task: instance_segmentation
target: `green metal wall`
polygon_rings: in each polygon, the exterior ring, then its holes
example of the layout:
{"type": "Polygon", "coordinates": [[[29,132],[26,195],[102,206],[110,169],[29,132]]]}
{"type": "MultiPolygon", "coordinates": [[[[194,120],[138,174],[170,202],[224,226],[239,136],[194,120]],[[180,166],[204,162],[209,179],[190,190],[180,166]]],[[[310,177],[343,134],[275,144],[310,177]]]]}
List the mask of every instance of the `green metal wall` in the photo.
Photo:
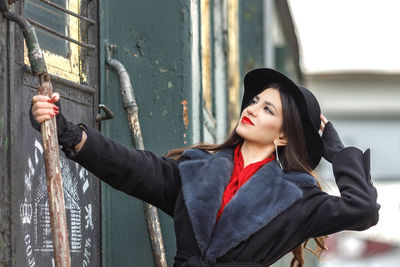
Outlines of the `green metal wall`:
{"type": "Polygon", "coordinates": [[[239,3],[239,31],[240,53],[240,70],[242,78],[249,71],[253,69],[263,67],[264,65],[264,56],[265,50],[263,37],[264,33],[264,25],[263,20],[264,16],[263,11],[263,0],[241,0],[239,3]]]}
{"type": "MultiPolygon", "coordinates": [[[[100,1],[100,20],[101,28],[100,37],[101,55],[100,60],[102,88],[101,101],[112,109],[115,115],[113,120],[102,122],[101,129],[104,134],[126,145],[131,146],[128,125],[122,105],[116,72],[105,66],[104,41],[106,40],[118,46],[112,56],[123,63],[130,74],[139,108],[139,115],[143,136],[145,148],[159,155],[165,153],[168,149],[184,146],[184,134],[187,133],[186,140],[191,144],[190,127],[186,130],[183,121],[183,108],[181,101],[186,100],[191,101],[190,96],[191,85],[190,72],[190,10],[189,1],[159,1],[155,0],[141,1],[124,0],[119,2],[105,1],[100,1]]],[[[102,185],[102,213],[103,266],[153,266],[150,241],[147,230],[142,202],[117,191],[106,185],[102,185]]],[[[172,219],[160,211],[160,217],[167,257],[168,265],[172,266],[175,253],[175,238],[172,219]]]]}

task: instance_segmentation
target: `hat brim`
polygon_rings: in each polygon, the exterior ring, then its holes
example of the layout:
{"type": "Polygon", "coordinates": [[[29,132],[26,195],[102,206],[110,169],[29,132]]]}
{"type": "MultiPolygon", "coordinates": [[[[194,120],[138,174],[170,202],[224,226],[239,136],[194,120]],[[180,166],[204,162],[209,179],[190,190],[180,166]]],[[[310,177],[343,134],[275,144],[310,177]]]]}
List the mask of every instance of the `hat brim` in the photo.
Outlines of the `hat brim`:
{"type": "Polygon", "coordinates": [[[241,106],[241,112],[246,108],[255,95],[259,94],[266,86],[275,83],[279,84],[283,89],[288,91],[293,97],[301,117],[304,136],[306,142],[306,146],[310,164],[313,170],[318,165],[321,159],[323,151],[323,144],[322,139],[318,131],[313,124],[307,107],[307,103],[301,90],[293,81],[283,74],[273,69],[265,68],[259,68],[251,71],[247,73],[244,79],[244,93],[241,106]]]}

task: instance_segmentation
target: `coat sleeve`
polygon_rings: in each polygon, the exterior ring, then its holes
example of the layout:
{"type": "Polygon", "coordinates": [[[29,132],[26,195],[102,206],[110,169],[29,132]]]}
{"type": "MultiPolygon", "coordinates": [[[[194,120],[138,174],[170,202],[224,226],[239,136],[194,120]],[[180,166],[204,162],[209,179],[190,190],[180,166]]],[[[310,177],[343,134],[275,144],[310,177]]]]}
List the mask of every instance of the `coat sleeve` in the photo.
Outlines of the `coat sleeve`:
{"type": "Polygon", "coordinates": [[[178,167],[178,161],[164,157],[160,157],[149,151],[131,149],[104,136],[96,130],[86,127],[87,139],[85,143],[78,153],[72,155],[66,152],[67,157],[78,163],[99,178],[114,188],[142,200],[159,208],[168,214],[172,216],[178,191],[180,190],[180,177],[178,167]]]}
{"type": "Polygon", "coordinates": [[[376,202],[377,198],[377,192],[371,181],[370,170],[370,149],[366,150],[365,153],[354,147],[348,147],[337,153],[333,159],[332,163],[334,176],[340,192],[340,196],[332,196],[322,191],[315,187],[307,194],[308,198],[304,202],[302,210],[303,214],[303,229],[304,237],[307,238],[326,235],[343,230],[364,230],[376,224],[379,218],[378,212],[380,205],[376,202]]]}

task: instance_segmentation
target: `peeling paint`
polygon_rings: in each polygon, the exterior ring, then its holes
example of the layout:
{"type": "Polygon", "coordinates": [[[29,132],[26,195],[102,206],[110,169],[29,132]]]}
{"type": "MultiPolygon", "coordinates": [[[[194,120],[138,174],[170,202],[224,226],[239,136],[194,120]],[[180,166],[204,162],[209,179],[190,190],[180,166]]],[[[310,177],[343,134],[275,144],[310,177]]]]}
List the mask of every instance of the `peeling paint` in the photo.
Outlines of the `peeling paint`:
{"type": "Polygon", "coordinates": [[[173,86],[172,82],[169,81],[168,84],[168,88],[172,88],[173,86]]]}
{"type": "Polygon", "coordinates": [[[141,40],[137,42],[136,45],[137,48],[141,56],[144,56],[143,50],[143,46],[144,42],[145,41],[141,40]]]}
{"type": "MultiPolygon", "coordinates": [[[[3,182],[4,187],[0,189],[3,192],[0,192],[0,217],[2,218],[0,221],[0,266],[9,266],[11,261],[10,257],[11,253],[10,252],[12,247],[10,235],[10,224],[11,220],[10,215],[10,196],[8,192],[12,192],[8,184],[3,182]]],[[[1,176],[0,179],[4,179],[1,176]]]]}
{"type": "Polygon", "coordinates": [[[183,116],[183,122],[186,130],[188,127],[189,122],[188,107],[188,102],[187,100],[183,100],[181,103],[183,107],[183,113],[181,114],[183,114],[182,118],[183,116]]]}
{"type": "Polygon", "coordinates": [[[6,152],[8,149],[8,137],[6,136],[0,136],[0,148],[3,148],[6,152]]]}
{"type": "Polygon", "coordinates": [[[188,143],[187,142],[186,138],[187,136],[186,131],[183,136],[184,140],[184,144],[188,143]]]}
{"type": "Polygon", "coordinates": [[[123,51],[127,53],[128,54],[130,54],[130,49],[129,49],[125,47],[124,49],[123,47],[123,51]]]}
{"type": "Polygon", "coordinates": [[[159,71],[163,73],[168,72],[168,69],[165,69],[160,67],[159,70],[159,71]]]}
{"type": "Polygon", "coordinates": [[[80,72],[79,70],[80,78],[81,82],[86,83],[87,83],[87,75],[84,70],[83,67],[82,61],[80,61],[79,68],[80,72]]]}
{"type": "Polygon", "coordinates": [[[2,147],[3,141],[3,135],[4,135],[6,134],[3,134],[4,128],[4,116],[1,116],[0,119],[0,147],[2,147]]]}
{"type": "Polygon", "coordinates": [[[255,15],[254,17],[254,13],[258,10],[257,9],[255,5],[251,5],[244,13],[244,16],[246,20],[250,20],[254,19],[255,15]]]}

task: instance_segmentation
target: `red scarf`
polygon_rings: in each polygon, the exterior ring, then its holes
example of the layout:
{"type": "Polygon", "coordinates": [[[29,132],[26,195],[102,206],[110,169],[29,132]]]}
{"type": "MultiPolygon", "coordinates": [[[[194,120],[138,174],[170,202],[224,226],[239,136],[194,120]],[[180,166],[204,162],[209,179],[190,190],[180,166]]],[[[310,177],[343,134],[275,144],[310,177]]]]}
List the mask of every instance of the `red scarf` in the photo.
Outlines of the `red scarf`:
{"type": "Polygon", "coordinates": [[[225,207],[235,194],[241,186],[247,182],[253,175],[257,170],[265,164],[271,162],[275,158],[273,154],[265,159],[248,165],[243,169],[244,164],[243,157],[240,149],[241,145],[239,144],[234,151],[234,166],[232,175],[230,180],[224,192],[222,201],[221,206],[217,214],[217,221],[218,221],[225,207]]]}

